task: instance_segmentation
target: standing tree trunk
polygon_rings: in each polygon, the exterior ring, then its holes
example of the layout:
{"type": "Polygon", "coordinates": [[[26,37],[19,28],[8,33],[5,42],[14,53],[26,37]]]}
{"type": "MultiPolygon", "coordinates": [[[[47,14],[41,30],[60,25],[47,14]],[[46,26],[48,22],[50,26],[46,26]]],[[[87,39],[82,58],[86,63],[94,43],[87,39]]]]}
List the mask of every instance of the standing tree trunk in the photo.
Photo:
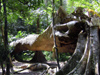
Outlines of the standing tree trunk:
{"type": "Polygon", "coordinates": [[[42,4],[44,1],[42,0],[42,4]]]}
{"type": "Polygon", "coordinates": [[[46,12],[47,22],[47,27],[48,25],[48,12],[47,14],[48,10],[47,11],[48,4],[48,0],[45,0],[46,8],[45,7],[46,12]]]}
{"type": "Polygon", "coordinates": [[[99,41],[99,36],[98,34],[99,30],[98,26],[94,26],[90,27],[90,32],[88,29],[87,36],[82,33],[83,34],[79,35],[78,42],[77,41],[77,46],[73,55],[72,56],[63,68],[56,73],[56,75],[66,75],[64,74],[71,75],[99,75],[99,49],[100,51],[99,44],[100,46],[99,41]]]}
{"type": "Polygon", "coordinates": [[[4,12],[5,26],[4,31],[5,39],[4,37],[5,41],[4,39],[5,47],[5,49],[8,55],[7,54],[6,63],[7,64],[6,73],[8,75],[10,75],[10,62],[9,64],[10,60],[9,62],[10,58],[9,60],[10,55],[9,57],[8,44],[8,40],[7,27],[7,17],[6,4],[6,0],[3,0],[3,4],[4,12]]]}
{"type": "Polygon", "coordinates": [[[40,15],[38,15],[37,18],[37,32],[39,35],[40,25],[40,15]]]}
{"type": "Polygon", "coordinates": [[[60,0],[60,6],[64,5],[62,4],[62,0],[60,0]]]}
{"type": "MultiPolygon", "coordinates": [[[[0,1],[0,17],[1,15],[0,20],[0,24],[1,22],[0,27],[0,32],[2,35],[2,37],[0,37],[1,41],[0,39],[0,43],[3,38],[4,41],[3,36],[3,32],[2,28],[3,30],[2,23],[2,14],[1,9],[2,5],[1,4],[1,0],[0,1]]],[[[6,74],[5,73],[5,70],[3,64],[3,60],[1,56],[0,60],[0,64],[2,69],[2,75],[6,74]]],[[[3,54],[1,52],[0,50],[0,54],[3,54]]]]}
{"type": "Polygon", "coordinates": [[[38,0],[38,7],[40,4],[40,0],[38,0]]]}

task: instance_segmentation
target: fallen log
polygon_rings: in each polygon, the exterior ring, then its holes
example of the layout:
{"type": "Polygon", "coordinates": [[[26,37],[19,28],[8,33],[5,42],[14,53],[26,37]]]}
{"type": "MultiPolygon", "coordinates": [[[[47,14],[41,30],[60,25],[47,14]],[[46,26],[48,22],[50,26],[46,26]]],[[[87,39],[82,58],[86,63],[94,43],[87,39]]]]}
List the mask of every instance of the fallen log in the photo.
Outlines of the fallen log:
{"type": "MultiPolygon", "coordinates": [[[[72,51],[73,55],[72,56],[65,65],[65,66],[60,69],[56,74],[57,75],[67,75],[65,74],[70,75],[99,75],[100,71],[99,69],[100,65],[99,60],[99,44],[100,46],[99,41],[100,39],[98,34],[100,34],[99,31],[99,29],[100,27],[97,25],[92,26],[87,24],[87,22],[83,21],[74,20],[74,21],[72,20],[70,21],[68,21],[60,24],[60,22],[56,24],[55,24],[54,28],[55,30],[56,42],[58,50],[58,52],[69,52],[71,53],[72,51]]],[[[14,46],[16,47],[15,48],[14,52],[16,53],[17,51],[21,52],[20,51],[28,49],[28,50],[37,51],[41,51],[43,50],[48,51],[52,51],[53,43],[52,27],[52,23],[42,34],[38,35],[36,36],[38,37],[33,36],[30,40],[30,42],[28,41],[29,42],[22,40],[24,39],[22,39],[16,41],[12,43],[17,45],[14,46]],[[32,43],[32,38],[35,37],[34,41],[32,43]],[[24,43],[21,42],[25,41],[24,42],[24,43]],[[31,44],[29,43],[31,42],[31,44]]],[[[28,38],[23,38],[26,39],[28,38]]]]}
{"type": "MultiPolygon", "coordinates": [[[[77,41],[78,35],[82,30],[84,31],[87,24],[85,21],[79,21],[72,18],[67,18],[66,17],[67,15],[63,9],[64,8],[60,7],[57,13],[57,15],[55,15],[55,27],[54,25],[55,30],[56,40],[58,51],[59,52],[68,52],[73,53],[75,49],[77,41]],[[63,21],[62,23],[62,19],[64,19],[63,21]],[[65,19],[66,18],[66,21],[65,19]]],[[[10,46],[14,46],[14,50],[13,53],[18,53],[24,50],[39,51],[45,50],[46,51],[52,51],[52,48],[54,44],[52,32],[52,24],[49,26],[48,26],[46,30],[41,34],[40,35],[34,34],[29,35],[24,38],[22,38],[18,40],[14,41],[10,43],[10,46]]]]}
{"type": "MultiPolygon", "coordinates": [[[[55,26],[55,28],[56,32],[55,30],[56,40],[58,41],[56,41],[58,49],[58,52],[68,52],[73,53],[76,46],[78,35],[79,34],[82,29],[83,31],[84,25],[85,27],[85,22],[80,21],[82,22],[76,21],[72,21],[70,22],[69,22],[63,25],[60,25],[55,26]],[[66,29],[66,30],[65,34],[62,29],[62,31],[58,31],[57,27],[58,28],[61,27],[63,26],[63,28],[66,27],[72,26],[72,28],[66,29]]],[[[12,45],[13,45],[15,49],[14,50],[15,54],[16,53],[20,52],[24,50],[40,51],[44,50],[47,51],[52,51],[53,43],[52,27],[52,25],[50,25],[42,34],[38,35],[35,34],[27,36],[27,37],[19,39],[19,40],[14,41],[11,43],[9,44],[12,45]]]]}

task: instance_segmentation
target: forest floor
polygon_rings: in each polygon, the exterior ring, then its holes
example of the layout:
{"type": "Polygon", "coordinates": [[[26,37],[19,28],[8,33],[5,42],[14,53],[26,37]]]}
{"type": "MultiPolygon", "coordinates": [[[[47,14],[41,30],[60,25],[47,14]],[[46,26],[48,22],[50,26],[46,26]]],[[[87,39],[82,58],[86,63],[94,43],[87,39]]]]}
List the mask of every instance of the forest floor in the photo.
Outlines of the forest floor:
{"type": "MultiPolygon", "coordinates": [[[[28,69],[26,69],[22,71],[15,74],[10,73],[12,74],[10,75],[41,75],[42,74],[44,70],[32,71],[28,69]]],[[[34,64],[35,63],[26,63],[15,61],[13,61],[14,66],[13,67],[14,71],[18,71],[23,69],[21,68],[24,67],[34,64]]],[[[52,64],[51,67],[53,65],[56,69],[57,71],[57,66],[56,61],[48,61],[48,63],[52,64]]],[[[67,62],[60,62],[60,65],[61,67],[65,65],[64,64],[67,62]]],[[[2,70],[0,66],[0,75],[2,75],[2,70]]],[[[54,70],[53,68],[52,72],[54,70]]]]}

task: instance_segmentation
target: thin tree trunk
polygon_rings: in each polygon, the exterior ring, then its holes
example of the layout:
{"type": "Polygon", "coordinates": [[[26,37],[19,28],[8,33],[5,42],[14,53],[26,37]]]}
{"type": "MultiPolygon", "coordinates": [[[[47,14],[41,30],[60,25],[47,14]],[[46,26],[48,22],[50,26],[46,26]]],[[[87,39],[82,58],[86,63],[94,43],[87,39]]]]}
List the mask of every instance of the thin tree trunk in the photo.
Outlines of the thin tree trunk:
{"type": "Polygon", "coordinates": [[[38,0],[38,7],[40,4],[40,0],[38,0]]]}
{"type": "MultiPolygon", "coordinates": [[[[5,41],[5,49],[7,53],[8,51],[8,38],[7,34],[8,36],[7,31],[7,17],[6,4],[6,0],[3,0],[3,4],[4,12],[5,24],[5,29],[4,27],[5,31],[4,29],[5,38],[4,43],[5,41]]],[[[9,75],[10,75],[10,67],[9,60],[9,56],[7,58],[6,64],[7,62],[6,74],[9,75]]],[[[9,55],[9,53],[7,54],[9,55]]]]}
{"type": "Polygon", "coordinates": [[[42,0],[42,4],[44,1],[42,0]]]}
{"type": "MultiPolygon", "coordinates": [[[[0,17],[1,15],[0,20],[1,25],[0,23],[1,26],[0,27],[1,27],[0,32],[2,33],[2,37],[4,41],[3,35],[4,37],[3,33],[4,35],[4,33],[2,25],[2,14],[1,9],[2,5],[1,4],[1,0],[0,1],[0,17]]],[[[5,73],[5,69],[3,65],[4,63],[2,57],[0,60],[1,60],[0,63],[2,70],[2,75],[6,74],[5,73]]]]}
{"type": "Polygon", "coordinates": [[[40,25],[40,15],[38,15],[37,20],[37,32],[39,35],[40,25]]]}
{"type": "Polygon", "coordinates": [[[1,0],[0,1],[0,15],[1,13],[1,0]]]}
{"type": "Polygon", "coordinates": [[[48,15],[47,10],[48,4],[48,0],[45,1],[46,5],[46,9],[45,7],[46,11],[47,22],[47,27],[48,25],[48,15]]]}
{"type": "Polygon", "coordinates": [[[61,3],[63,3],[62,0],[60,0],[60,6],[64,5],[61,3]]]}

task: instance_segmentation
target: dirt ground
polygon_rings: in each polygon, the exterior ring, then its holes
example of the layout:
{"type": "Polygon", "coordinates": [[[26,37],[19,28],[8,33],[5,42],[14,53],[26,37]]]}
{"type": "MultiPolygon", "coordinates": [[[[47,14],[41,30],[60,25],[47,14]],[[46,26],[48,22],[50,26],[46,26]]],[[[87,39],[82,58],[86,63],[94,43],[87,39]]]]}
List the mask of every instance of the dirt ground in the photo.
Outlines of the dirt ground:
{"type": "MultiPolygon", "coordinates": [[[[25,70],[24,70],[15,74],[12,74],[12,71],[11,74],[12,75],[41,75],[43,72],[43,70],[39,71],[41,70],[37,71],[32,71],[28,69],[27,69],[25,70]]],[[[24,63],[16,61],[13,61],[14,67],[13,66],[14,71],[18,71],[23,69],[20,67],[25,67],[33,64],[35,63],[24,63]]],[[[50,61],[47,63],[51,63],[55,65],[56,68],[57,66],[56,61],[50,61]]],[[[66,62],[60,62],[60,65],[61,67],[65,65],[63,64],[66,62]]],[[[0,75],[2,75],[2,70],[0,66],[0,75]]],[[[51,70],[51,72],[54,72],[54,70],[51,70]]],[[[45,75],[47,74],[42,74],[45,75]]],[[[57,71],[57,68],[56,69],[57,71]]],[[[50,75],[51,75],[51,74],[50,73],[50,75]]]]}
{"type": "MultiPolygon", "coordinates": [[[[42,73],[38,71],[32,71],[27,69],[16,74],[13,74],[11,73],[11,75],[40,75],[42,73]]],[[[17,61],[14,61],[13,64],[14,64],[14,67],[13,67],[14,71],[18,71],[21,70],[22,68],[20,68],[21,66],[27,66],[30,65],[30,63],[22,63],[22,62],[17,62],[17,61]],[[18,68],[19,67],[19,68],[18,68]]],[[[2,75],[2,70],[0,66],[0,75],[2,75]]]]}

